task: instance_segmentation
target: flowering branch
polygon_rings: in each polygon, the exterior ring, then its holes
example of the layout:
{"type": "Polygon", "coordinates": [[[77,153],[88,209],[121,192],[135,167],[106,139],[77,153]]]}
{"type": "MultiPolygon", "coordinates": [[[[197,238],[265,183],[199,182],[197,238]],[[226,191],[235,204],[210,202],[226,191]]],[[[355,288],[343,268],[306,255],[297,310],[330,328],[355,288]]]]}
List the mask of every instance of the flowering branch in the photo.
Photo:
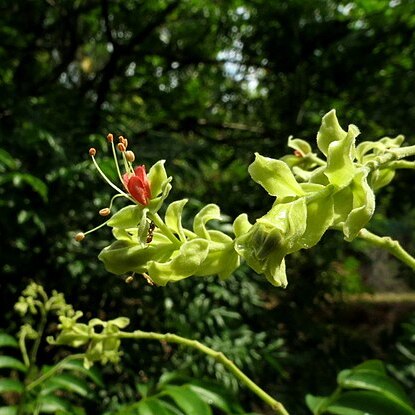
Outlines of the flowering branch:
{"type": "MultiPolygon", "coordinates": [[[[128,332],[123,330],[129,323],[129,319],[124,317],[119,317],[113,320],[105,321],[95,318],[89,321],[87,325],[76,321],[82,316],[82,312],[77,312],[71,316],[60,316],[61,323],[59,327],[61,331],[56,339],[52,338],[48,338],[49,343],[57,345],[65,345],[75,347],[86,346],[86,352],[82,355],[84,358],[84,366],[88,368],[98,361],[104,364],[108,362],[118,362],[120,358],[121,354],[120,348],[122,339],[145,340],[153,340],[178,344],[187,347],[195,349],[214,359],[225,366],[239,381],[247,387],[263,401],[272,408],[277,415],[289,415],[283,404],[271,396],[256,384],[245,374],[229,359],[221,352],[213,349],[195,340],[169,333],[146,332],[139,330],[128,332]]],[[[82,356],[77,353],[77,357],[82,356]]]]}

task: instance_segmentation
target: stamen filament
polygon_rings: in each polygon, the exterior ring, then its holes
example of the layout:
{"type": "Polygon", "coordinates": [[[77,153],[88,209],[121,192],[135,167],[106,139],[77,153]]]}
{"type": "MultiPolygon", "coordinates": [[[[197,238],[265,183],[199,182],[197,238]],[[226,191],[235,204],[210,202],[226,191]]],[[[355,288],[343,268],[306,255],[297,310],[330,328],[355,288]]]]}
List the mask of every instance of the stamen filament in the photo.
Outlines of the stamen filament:
{"type": "Polygon", "coordinates": [[[124,195],[122,194],[117,194],[113,196],[110,201],[109,209],[111,210],[114,200],[119,197],[124,197],[124,195]]]}
{"type": "Polygon", "coordinates": [[[96,227],[85,232],[82,233],[85,235],[86,235],[95,231],[105,226],[106,224],[107,226],[107,223],[111,218],[106,221],[102,223],[96,227]]]}
{"type": "Polygon", "coordinates": [[[122,184],[123,182],[123,180],[119,166],[118,160],[115,148],[114,142],[112,140],[111,143],[112,151],[116,167],[117,173],[121,182],[122,184]]]}
{"type": "Polygon", "coordinates": [[[134,169],[132,167],[131,162],[130,164],[126,158],[125,153],[126,152],[122,152],[122,156],[124,164],[125,169],[127,173],[129,172],[134,174],[134,169]]]}
{"type": "Polygon", "coordinates": [[[124,192],[114,184],[110,181],[101,169],[97,163],[94,156],[91,157],[96,168],[106,182],[114,189],[123,196],[127,198],[133,202],[136,203],[136,202],[134,199],[124,192]]]}

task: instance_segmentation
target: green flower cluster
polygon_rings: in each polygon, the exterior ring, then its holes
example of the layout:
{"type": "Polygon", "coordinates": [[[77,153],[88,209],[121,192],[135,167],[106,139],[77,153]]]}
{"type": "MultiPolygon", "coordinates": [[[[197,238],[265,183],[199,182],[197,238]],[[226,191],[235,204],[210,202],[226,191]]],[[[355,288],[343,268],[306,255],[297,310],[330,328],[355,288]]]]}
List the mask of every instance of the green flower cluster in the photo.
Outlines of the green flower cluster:
{"type": "MultiPolygon", "coordinates": [[[[359,134],[358,128],[351,124],[346,132],[339,124],[334,109],[324,116],[317,137],[317,146],[324,157],[319,158],[306,141],[290,138],[288,144],[295,152],[278,160],[256,154],[255,160],[248,169],[252,179],[264,188],[275,199],[271,208],[265,215],[251,224],[244,213],[235,219],[233,226],[234,238],[220,231],[208,229],[206,225],[211,220],[221,218],[219,207],[213,204],[206,205],[194,218],[192,231],[183,227],[181,218],[187,199],[176,201],[168,205],[163,220],[158,213],[171,188],[171,177],[167,177],[163,160],[157,163],[149,170],[148,179],[152,196],[147,205],[137,203],[122,209],[106,222],[112,229],[116,241],[102,251],[99,256],[108,271],[118,274],[131,272],[146,274],[150,281],[160,285],[192,276],[218,275],[225,279],[239,266],[241,257],[256,273],[264,274],[273,285],[286,287],[287,283],[284,258],[288,254],[315,246],[328,229],[341,230],[347,242],[353,240],[371,219],[375,209],[375,191],[386,185],[393,179],[396,169],[414,167],[412,162],[398,160],[408,155],[401,147],[403,136],[382,139],[376,142],[363,142],[356,146],[356,138],[359,134]]],[[[130,196],[123,194],[130,200],[134,201],[130,196]]]]}
{"type": "Polygon", "coordinates": [[[83,346],[87,346],[87,350],[84,354],[84,367],[88,368],[92,367],[93,363],[98,361],[104,364],[110,362],[115,363],[119,362],[122,353],[119,349],[122,341],[116,335],[129,324],[129,319],[125,317],[119,317],[115,319],[107,321],[103,321],[97,318],[93,318],[87,324],[76,322],[84,314],[80,311],[76,311],[72,316],[60,316],[59,333],[56,339],[49,337],[48,342],[55,345],[65,345],[77,348],[83,346]]]}

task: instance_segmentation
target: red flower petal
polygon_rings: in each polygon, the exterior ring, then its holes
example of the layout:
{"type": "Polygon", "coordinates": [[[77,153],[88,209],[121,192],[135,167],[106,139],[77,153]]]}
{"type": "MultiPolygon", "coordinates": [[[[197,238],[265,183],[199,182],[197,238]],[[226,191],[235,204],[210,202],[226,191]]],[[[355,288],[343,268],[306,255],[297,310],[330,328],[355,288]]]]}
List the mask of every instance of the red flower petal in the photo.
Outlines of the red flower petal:
{"type": "Polygon", "coordinates": [[[128,189],[128,190],[131,195],[135,199],[141,204],[145,206],[149,204],[150,196],[143,185],[142,180],[137,176],[132,176],[129,180],[127,185],[128,189]]]}

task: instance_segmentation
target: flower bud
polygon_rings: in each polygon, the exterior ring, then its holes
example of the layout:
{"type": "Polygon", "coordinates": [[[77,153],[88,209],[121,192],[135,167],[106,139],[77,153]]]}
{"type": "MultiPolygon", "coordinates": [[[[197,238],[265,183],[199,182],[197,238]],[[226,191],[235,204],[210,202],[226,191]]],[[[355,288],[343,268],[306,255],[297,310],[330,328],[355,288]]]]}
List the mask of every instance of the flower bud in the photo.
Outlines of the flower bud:
{"type": "Polygon", "coordinates": [[[81,241],[85,238],[85,234],[82,232],[77,233],[74,238],[77,242],[79,242],[81,241]]]}
{"type": "Polygon", "coordinates": [[[113,134],[109,133],[107,136],[107,141],[110,143],[114,142],[113,141],[113,134]]]}
{"type": "Polygon", "coordinates": [[[111,213],[110,209],[108,208],[104,208],[100,210],[99,211],[99,215],[104,217],[110,215],[111,213]]]}
{"type": "Polygon", "coordinates": [[[126,148],[124,144],[120,142],[120,143],[117,144],[117,147],[120,152],[125,152],[126,150],[126,148]]]}
{"type": "Polygon", "coordinates": [[[92,148],[89,149],[89,155],[92,157],[96,155],[96,149],[92,147],[92,148]]]}
{"type": "Polygon", "coordinates": [[[135,159],[135,155],[133,151],[129,150],[125,152],[126,158],[129,162],[133,163],[135,159]]]}

